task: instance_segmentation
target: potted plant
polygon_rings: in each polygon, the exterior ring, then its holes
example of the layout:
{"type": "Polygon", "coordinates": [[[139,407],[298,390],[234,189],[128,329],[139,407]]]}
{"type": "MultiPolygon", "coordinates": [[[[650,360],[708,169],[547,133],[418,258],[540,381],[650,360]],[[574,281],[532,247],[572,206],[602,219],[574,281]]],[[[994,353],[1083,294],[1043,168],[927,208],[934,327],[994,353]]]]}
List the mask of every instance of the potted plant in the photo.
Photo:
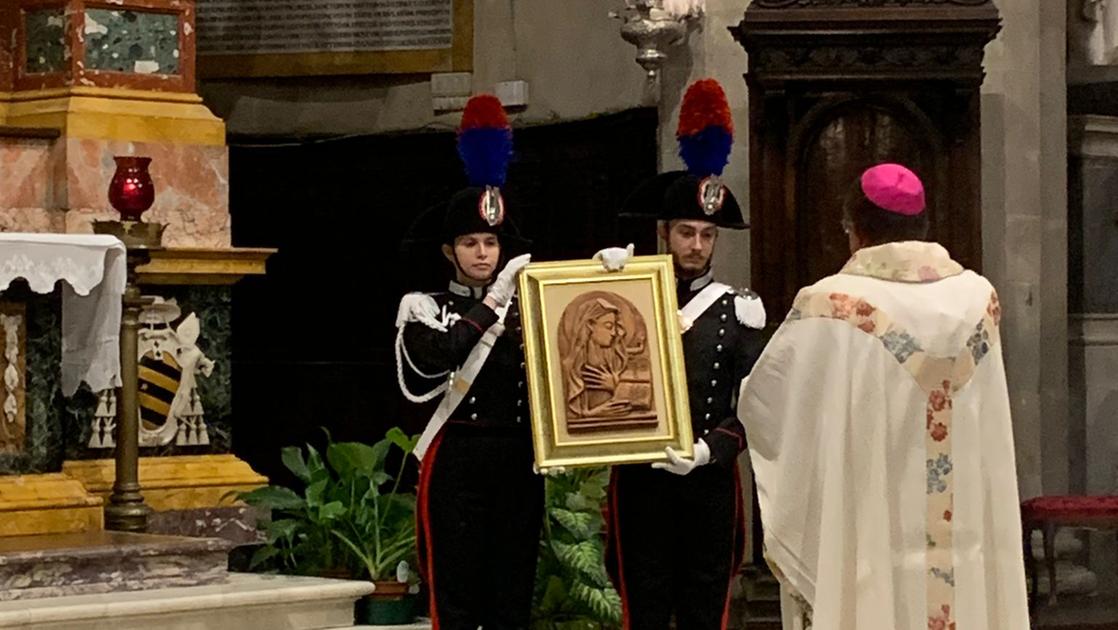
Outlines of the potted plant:
{"type": "Polygon", "coordinates": [[[400,491],[402,475],[419,436],[409,437],[397,427],[388,431],[385,438],[373,445],[328,440],[325,459],[311,444],[304,450],[293,446],[282,450],[282,462],[305,486],[301,494],[283,486],[268,486],[238,495],[241,500],[272,515],[262,523],[267,541],[253,556],[249,567],[270,566],[281,572],[371,580],[375,585],[374,593],[358,603],[358,623],[399,624],[413,621],[418,584],[411,569],[416,558],[415,494],[400,491]],[[394,446],[402,453],[394,475],[386,471],[388,457],[394,446]]]}
{"type": "Polygon", "coordinates": [[[591,630],[622,627],[622,601],[609,580],[605,567],[604,525],[602,512],[609,476],[609,469],[577,469],[546,479],[546,516],[544,522],[533,605],[532,626],[533,630],[591,630]]]}

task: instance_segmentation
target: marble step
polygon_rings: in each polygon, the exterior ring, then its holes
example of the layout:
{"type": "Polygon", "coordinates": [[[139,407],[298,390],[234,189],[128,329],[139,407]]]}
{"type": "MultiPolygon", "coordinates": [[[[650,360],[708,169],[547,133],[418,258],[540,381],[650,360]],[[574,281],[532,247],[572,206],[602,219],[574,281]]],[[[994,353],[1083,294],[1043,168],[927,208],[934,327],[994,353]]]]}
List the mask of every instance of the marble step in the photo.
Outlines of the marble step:
{"type": "Polygon", "coordinates": [[[233,543],[222,539],[181,537],[97,531],[87,533],[0,537],[0,602],[38,598],[203,585],[223,582],[227,578],[228,552],[233,543]]]}
{"type": "Polygon", "coordinates": [[[374,589],[372,583],[307,577],[230,573],[224,583],[200,586],[167,588],[154,590],[66,596],[41,599],[0,602],[0,629],[71,630],[322,630],[354,627],[354,602],[374,589]]]}

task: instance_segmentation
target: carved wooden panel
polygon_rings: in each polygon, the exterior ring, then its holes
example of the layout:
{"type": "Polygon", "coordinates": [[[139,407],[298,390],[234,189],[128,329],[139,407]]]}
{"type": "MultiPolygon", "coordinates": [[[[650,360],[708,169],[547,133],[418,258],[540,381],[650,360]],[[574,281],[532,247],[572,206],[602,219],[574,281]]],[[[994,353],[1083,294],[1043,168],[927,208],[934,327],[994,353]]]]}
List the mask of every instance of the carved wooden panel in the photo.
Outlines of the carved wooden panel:
{"type": "Polygon", "coordinates": [[[18,453],[23,451],[26,437],[25,409],[26,363],[26,310],[22,303],[0,302],[0,453],[18,453]]]}

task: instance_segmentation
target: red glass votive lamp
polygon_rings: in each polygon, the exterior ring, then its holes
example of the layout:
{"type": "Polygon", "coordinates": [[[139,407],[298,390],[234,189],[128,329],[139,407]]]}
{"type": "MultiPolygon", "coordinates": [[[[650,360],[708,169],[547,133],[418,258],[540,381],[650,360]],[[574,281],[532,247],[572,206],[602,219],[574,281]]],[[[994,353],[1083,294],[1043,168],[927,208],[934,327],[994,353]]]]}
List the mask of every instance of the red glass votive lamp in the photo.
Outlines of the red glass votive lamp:
{"type": "Polygon", "coordinates": [[[132,156],[118,156],[113,158],[116,163],[116,170],[109,186],[108,197],[113,208],[117,210],[124,221],[140,221],[142,214],[152,206],[155,196],[154,185],[149,172],[151,158],[132,156]]]}

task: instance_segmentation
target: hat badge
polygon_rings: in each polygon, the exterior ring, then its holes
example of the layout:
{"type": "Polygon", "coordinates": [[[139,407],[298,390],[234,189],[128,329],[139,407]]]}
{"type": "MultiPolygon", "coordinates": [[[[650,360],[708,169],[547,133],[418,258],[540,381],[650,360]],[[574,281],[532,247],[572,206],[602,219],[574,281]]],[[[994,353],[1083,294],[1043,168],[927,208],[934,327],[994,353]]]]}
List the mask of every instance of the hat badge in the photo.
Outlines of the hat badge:
{"type": "Polygon", "coordinates": [[[503,199],[499,189],[494,186],[486,186],[479,200],[479,213],[481,217],[491,228],[501,224],[504,219],[505,212],[503,199]]]}
{"type": "Polygon", "coordinates": [[[711,175],[700,181],[699,188],[699,203],[705,214],[710,216],[716,213],[722,208],[725,198],[725,189],[719,177],[715,175],[711,175]]]}

